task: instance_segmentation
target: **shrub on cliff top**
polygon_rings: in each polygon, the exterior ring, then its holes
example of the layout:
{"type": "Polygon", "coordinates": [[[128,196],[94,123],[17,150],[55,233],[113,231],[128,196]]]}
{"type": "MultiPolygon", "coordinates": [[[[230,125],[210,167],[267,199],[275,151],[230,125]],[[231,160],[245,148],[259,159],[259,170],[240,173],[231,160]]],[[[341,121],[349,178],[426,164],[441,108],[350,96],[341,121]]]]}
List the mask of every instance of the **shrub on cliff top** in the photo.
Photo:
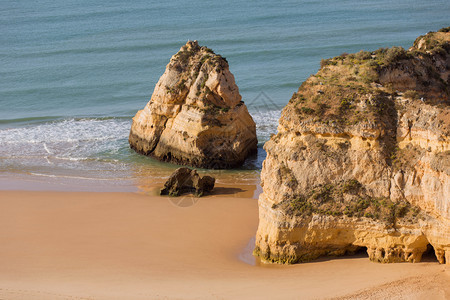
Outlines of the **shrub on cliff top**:
{"type": "Polygon", "coordinates": [[[433,100],[429,97],[437,97],[438,101],[443,101],[441,95],[448,95],[448,85],[442,79],[438,70],[432,63],[433,55],[439,54],[441,59],[450,53],[449,27],[421,37],[416,40],[412,51],[407,51],[401,47],[383,48],[370,52],[362,50],[353,54],[344,53],[336,57],[322,60],[320,70],[305,81],[291,99],[289,106],[302,122],[306,120],[327,124],[331,122],[345,126],[352,126],[361,123],[369,123],[373,122],[389,128],[396,117],[396,112],[393,106],[396,91],[405,92],[405,98],[418,99],[427,92],[428,86],[432,85],[433,92],[427,98],[428,104],[433,100]],[[406,74],[417,83],[404,87],[400,79],[392,78],[386,75],[395,72],[406,74]],[[412,90],[416,90],[416,95],[414,95],[412,90]]]}
{"type": "Polygon", "coordinates": [[[372,56],[371,52],[361,50],[360,52],[359,50],[359,52],[355,54],[355,58],[359,60],[367,60],[372,58],[372,56]]]}
{"type": "Polygon", "coordinates": [[[379,63],[379,64],[386,65],[394,63],[404,59],[408,59],[410,56],[406,50],[404,48],[400,47],[394,47],[390,48],[381,48],[375,51],[374,53],[379,63]]]}

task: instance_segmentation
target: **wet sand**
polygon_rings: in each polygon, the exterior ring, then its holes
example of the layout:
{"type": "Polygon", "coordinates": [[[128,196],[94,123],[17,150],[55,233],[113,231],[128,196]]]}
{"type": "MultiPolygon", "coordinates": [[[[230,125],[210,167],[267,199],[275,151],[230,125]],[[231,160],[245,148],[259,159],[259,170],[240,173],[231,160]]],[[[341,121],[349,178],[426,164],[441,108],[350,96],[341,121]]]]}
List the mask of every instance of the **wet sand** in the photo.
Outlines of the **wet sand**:
{"type": "Polygon", "coordinates": [[[247,186],[229,187],[223,186],[219,194],[198,199],[188,196],[178,200],[157,196],[150,191],[143,193],[46,192],[40,191],[0,191],[0,299],[240,299],[315,299],[339,297],[343,299],[450,299],[450,268],[436,262],[389,264],[372,263],[364,256],[331,259],[290,266],[258,264],[251,255],[252,245],[258,222],[257,200],[253,198],[256,189],[247,186]]]}

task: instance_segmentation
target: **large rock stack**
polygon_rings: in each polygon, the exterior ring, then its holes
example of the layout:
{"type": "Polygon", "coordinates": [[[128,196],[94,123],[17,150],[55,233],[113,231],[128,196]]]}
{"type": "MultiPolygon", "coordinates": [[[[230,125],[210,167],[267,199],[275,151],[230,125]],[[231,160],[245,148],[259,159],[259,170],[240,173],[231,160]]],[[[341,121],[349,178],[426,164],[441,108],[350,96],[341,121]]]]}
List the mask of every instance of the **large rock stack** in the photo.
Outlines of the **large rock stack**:
{"type": "Polygon", "coordinates": [[[239,94],[239,90],[226,60],[208,48],[199,46],[197,41],[189,41],[172,57],[163,74],[156,85],[151,99],[146,106],[135,115],[129,137],[130,146],[137,152],[165,161],[197,167],[218,169],[235,167],[241,165],[247,156],[255,152],[257,147],[256,128],[255,124],[239,94]]]}
{"type": "Polygon", "coordinates": [[[259,227],[257,232],[255,253],[270,262],[292,263],[306,261],[325,255],[342,255],[366,248],[371,260],[380,262],[419,261],[424,251],[433,251],[440,263],[450,263],[450,111],[449,103],[450,34],[448,28],[418,38],[408,51],[398,47],[348,54],[322,61],[320,70],[301,86],[284,109],[279,122],[278,133],[265,144],[267,155],[261,174],[263,192],[259,199],[259,227]]]}

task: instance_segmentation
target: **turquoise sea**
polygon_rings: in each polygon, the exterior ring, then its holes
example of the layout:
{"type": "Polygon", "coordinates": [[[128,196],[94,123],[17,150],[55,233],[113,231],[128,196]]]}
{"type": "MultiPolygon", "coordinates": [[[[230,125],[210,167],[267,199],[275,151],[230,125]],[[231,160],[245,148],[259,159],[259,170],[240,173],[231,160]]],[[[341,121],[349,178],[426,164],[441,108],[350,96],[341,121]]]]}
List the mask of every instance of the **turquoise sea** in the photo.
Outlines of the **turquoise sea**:
{"type": "Polygon", "coordinates": [[[34,189],[39,188],[90,190],[135,190],[167,176],[176,166],[155,161],[130,151],[127,140],[132,116],[147,103],[170,58],[188,40],[197,40],[227,58],[243,98],[256,122],[260,147],[259,155],[251,159],[239,170],[209,172],[219,177],[219,182],[244,181],[253,182],[257,180],[264,155],[262,145],[276,129],[280,111],[303,81],[318,70],[321,59],[362,50],[374,50],[380,47],[401,46],[408,49],[418,36],[450,25],[450,0],[425,1],[411,0],[389,1],[385,0],[301,1],[146,1],[26,0],[8,1],[2,0],[0,7],[0,189],[34,189]]]}

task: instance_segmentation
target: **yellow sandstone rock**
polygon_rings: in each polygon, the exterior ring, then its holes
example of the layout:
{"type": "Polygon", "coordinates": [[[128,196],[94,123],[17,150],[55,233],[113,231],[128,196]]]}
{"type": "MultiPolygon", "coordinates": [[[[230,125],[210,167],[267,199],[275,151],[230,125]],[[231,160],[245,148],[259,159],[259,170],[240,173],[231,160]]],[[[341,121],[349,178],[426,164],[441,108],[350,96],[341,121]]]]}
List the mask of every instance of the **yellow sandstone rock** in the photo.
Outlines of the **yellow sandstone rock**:
{"type": "Polygon", "coordinates": [[[151,99],[143,110],[138,111],[133,120],[129,138],[130,146],[137,152],[154,157],[160,160],[198,167],[221,169],[235,167],[241,165],[247,156],[255,152],[257,147],[256,126],[241,97],[233,75],[229,70],[228,62],[208,48],[199,46],[197,41],[189,41],[172,57],[163,74],[156,85],[151,99]]]}
{"type": "Polygon", "coordinates": [[[422,255],[431,245],[439,262],[450,264],[450,150],[449,146],[450,122],[449,94],[450,54],[450,34],[448,28],[436,33],[430,33],[417,39],[413,47],[407,51],[397,47],[346,55],[322,61],[320,71],[305,81],[283,110],[279,123],[278,133],[265,144],[267,155],[261,174],[263,192],[259,199],[259,227],[257,232],[255,253],[268,262],[291,263],[306,261],[325,255],[342,255],[366,248],[370,260],[382,262],[420,261],[422,255]]]}

